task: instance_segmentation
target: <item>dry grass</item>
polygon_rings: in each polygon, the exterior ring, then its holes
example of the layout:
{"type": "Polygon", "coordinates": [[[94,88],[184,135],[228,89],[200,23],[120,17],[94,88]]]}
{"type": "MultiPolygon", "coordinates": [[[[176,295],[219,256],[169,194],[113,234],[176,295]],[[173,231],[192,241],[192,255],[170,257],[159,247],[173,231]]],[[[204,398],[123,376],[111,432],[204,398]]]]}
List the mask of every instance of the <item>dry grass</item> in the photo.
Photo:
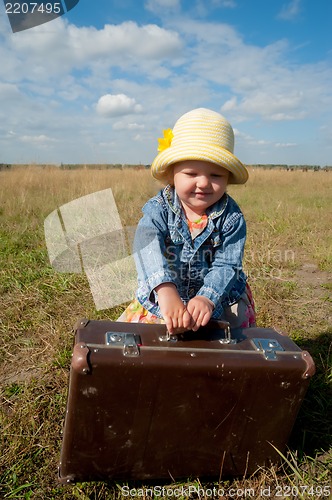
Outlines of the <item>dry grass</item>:
{"type": "MultiPolygon", "coordinates": [[[[83,317],[116,319],[122,306],[96,313],[85,275],[56,273],[49,265],[44,239],[43,224],[45,217],[59,206],[83,195],[111,187],[114,194],[123,224],[132,226],[138,221],[142,204],[160,188],[145,170],[85,170],[65,171],[50,167],[43,169],[34,166],[0,173],[0,292],[1,300],[0,323],[1,344],[0,348],[1,414],[0,498],[67,499],[95,499],[122,498],[120,485],[102,483],[77,485],[65,488],[57,486],[56,475],[65,407],[72,338],[71,330],[76,318],[83,317]]],[[[246,186],[231,186],[229,191],[241,205],[248,222],[248,239],[245,265],[255,295],[259,325],[276,326],[290,334],[301,347],[309,350],[315,359],[317,370],[297,421],[290,444],[290,453],[280,469],[262,469],[252,478],[223,481],[220,485],[224,490],[253,488],[257,492],[271,487],[269,499],[278,486],[304,486],[297,498],[319,498],[316,488],[313,494],[308,488],[327,485],[331,472],[332,457],[331,388],[332,383],[331,360],[331,230],[330,225],[332,176],[330,172],[287,172],[255,169],[246,186]]]]}

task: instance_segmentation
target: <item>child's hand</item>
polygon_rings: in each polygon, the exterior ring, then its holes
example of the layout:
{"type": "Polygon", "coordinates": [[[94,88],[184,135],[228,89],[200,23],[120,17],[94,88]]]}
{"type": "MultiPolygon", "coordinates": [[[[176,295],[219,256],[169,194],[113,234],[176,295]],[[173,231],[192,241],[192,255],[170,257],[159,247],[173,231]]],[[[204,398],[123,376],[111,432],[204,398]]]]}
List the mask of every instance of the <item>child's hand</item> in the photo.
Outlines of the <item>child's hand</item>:
{"type": "Polygon", "coordinates": [[[186,330],[191,329],[194,323],[183,302],[182,301],[174,284],[170,283],[164,283],[155,288],[157,294],[161,313],[166,324],[167,329],[170,334],[179,333],[186,330]]]}
{"type": "Polygon", "coordinates": [[[210,300],[203,296],[196,296],[190,300],[187,305],[187,309],[193,321],[192,330],[197,331],[200,326],[205,326],[209,321],[213,313],[214,305],[210,300]]]}

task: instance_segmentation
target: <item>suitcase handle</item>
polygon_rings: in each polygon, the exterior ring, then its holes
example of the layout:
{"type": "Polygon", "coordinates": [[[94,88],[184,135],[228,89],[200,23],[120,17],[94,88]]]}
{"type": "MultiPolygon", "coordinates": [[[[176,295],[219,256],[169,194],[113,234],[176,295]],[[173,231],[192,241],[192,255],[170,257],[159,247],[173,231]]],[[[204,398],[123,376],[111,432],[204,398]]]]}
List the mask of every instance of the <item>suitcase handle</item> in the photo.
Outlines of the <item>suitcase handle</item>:
{"type": "MultiPolygon", "coordinates": [[[[219,340],[220,343],[225,344],[232,344],[236,343],[236,340],[231,338],[231,333],[230,322],[220,320],[216,321],[214,320],[209,322],[207,326],[202,328],[208,329],[209,327],[211,328],[224,330],[225,334],[225,338],[219,340]]],[[[166,334],[159,337],[160,341],[170,342],[171,341],[175,342],[179,340],[179,336],[184,334],[170,334],[168,330],[166,330],[166,334]]]]}

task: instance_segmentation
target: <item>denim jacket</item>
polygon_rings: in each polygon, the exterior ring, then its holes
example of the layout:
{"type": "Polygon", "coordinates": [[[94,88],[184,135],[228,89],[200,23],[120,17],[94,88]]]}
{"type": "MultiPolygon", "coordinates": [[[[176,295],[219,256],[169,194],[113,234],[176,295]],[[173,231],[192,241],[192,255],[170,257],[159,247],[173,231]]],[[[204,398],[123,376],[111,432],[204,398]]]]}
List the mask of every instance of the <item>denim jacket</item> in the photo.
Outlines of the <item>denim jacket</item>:
{"type": "Polygon", "coordinates": [[[158,317],[162,317],[154,289],[162,283],[169,282],[174,283],[182,300],[185,304],[196,295],[205,296],[214,303],[213,319],[219,319],[222,315],[224,308],[237,302],[245,289],[246,277],[242,270],[242,261],[246,236],[246,223],[240,208],[232,198],[227,194],[207,210],[208,223],[202,233],[192,239],[181,203],[173,187],[168,185],[143,206],[143,216],[137,226],[134,243],[134,253],[138,276],[137,298],[143,307],[158,317]]]}

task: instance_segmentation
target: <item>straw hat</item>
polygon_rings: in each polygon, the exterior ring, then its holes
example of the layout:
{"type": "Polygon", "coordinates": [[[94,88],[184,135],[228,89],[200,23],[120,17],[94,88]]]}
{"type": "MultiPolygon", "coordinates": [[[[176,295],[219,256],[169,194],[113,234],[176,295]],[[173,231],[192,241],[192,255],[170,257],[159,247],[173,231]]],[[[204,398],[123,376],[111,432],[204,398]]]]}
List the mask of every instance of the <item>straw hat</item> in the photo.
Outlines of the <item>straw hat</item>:
{"type": "Polygon", "coordinates": [[[199,108],[191,111],[180,117],[172,130],[170,129],[164,130],[164,138],[159,139],[159,153],[154,160],[151,167],[151,172],[154,177],[159,180],[166,180],[170,166],[178,162],[186,160],[194,160],[207,161],[221,166],[230,171],[229,183],[234,184],[244,184],[248,178],[248,173],[245,167],[233,154],[234,146],[234,133],[230,124],[223,116],[216,112],[205,108],[199,108]]]}

